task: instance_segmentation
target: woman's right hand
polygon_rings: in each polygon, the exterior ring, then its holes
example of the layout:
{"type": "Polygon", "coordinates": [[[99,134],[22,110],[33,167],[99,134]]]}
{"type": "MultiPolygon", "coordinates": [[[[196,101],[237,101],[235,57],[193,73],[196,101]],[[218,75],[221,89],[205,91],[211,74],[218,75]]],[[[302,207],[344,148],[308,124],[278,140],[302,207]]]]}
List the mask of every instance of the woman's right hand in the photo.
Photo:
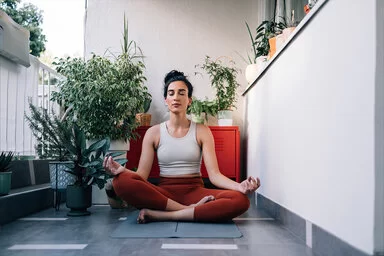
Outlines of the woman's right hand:
{"type": "Polygon", "coordinates": [[[104,168],[107,173],[113,175],[117,175],[122,172],[125,171],[125,168],[118,163],[119,162],[114,161],[112,157],[110,156],[108,156],[104,158],[103,165],[104,168]]]}

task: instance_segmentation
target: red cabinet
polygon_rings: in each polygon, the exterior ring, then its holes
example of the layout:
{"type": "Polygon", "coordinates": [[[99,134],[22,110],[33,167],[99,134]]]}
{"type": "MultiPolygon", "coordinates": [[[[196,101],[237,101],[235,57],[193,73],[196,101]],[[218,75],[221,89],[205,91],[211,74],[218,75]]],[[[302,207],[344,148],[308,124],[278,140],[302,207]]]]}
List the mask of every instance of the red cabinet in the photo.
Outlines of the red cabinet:
{"type": "MultiPolygon", "coordinates": [[[[240,182],[240,165],[239,161],[240,157],[240,133],[237,126],[210,126],[215,142],[215,150],[219,166],[221,173],[230,178],[240,182]]],[[[130,140],[130,151],[127,152],[127,157],[128,161],[126,165],[127,168],[131,169],[138,166],[141,152],[142,140],[149,126],[143,126],[138,128],[137,131],[141,137],[136,140],[130,140]]],[[[156,154],[155,157],[150,175],[151,178],[155,178],[159,177],[159,169],[156,154]]],[[[204,162],[204,158],[203,161],[201,171],[203,178],[207,178],[208,177],[204,162]]]]}

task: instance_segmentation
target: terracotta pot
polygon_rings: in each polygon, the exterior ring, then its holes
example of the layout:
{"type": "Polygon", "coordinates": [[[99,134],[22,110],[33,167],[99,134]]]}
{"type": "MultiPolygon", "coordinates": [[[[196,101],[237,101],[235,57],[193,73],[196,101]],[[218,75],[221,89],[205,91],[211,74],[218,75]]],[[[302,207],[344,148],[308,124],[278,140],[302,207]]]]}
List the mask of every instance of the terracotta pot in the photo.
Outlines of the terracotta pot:
{"type": "Polygon", "coordinates": [[[276,36],[271,38],[270,37],[269,42],[270,48],[268,56],[268,59],[271,59],[276,52],[276,36]]]}
{"type": "Polygon", "coordinates": [[[138,113],[140,114],[136,114],[136,118],[137,122],[141,125],[139,126],[150,126],[151,120],[151,114],[143,113],[138,113]]]}

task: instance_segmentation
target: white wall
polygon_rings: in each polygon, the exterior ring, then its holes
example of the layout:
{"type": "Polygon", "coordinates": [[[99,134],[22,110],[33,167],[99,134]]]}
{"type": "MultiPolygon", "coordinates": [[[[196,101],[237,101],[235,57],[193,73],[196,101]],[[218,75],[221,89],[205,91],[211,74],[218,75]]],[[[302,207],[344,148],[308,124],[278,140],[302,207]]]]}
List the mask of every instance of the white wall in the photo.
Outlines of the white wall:
{"type": "MultiPolygon", "coordinates": [[[[196,64],[202,64],[206,54],[214,58],[221,56],[230,56],[237,62],[237,67],[244,70],[246,65],[235,52],[245,55],[246,48],[251,47],[245,24],[245,20],[251,20],[253,13],[251,0],[240,1],[232,0],[143,0],[139,1],[131,0],[110,1],[100,0],[88,0],[85,34],[85,54],[88,58],[90,53],[103,54],[107,48],[118,53],[121,49],[120,44],[122,37],[124,11],[129,22],[129,38],[135,40],[142,49],[145,56],[147,83],[149,90],[153,97],[153,102],[149,111],[152,115],[152,124],[157,124],[167,119],[168,115],[164,102],[162,85],[165,74],[173,69],[178,69],[189,75],[194,88],[194,95],[200,98],[208,97],[213,98],[213,91],[209,84],[208,77],[194,76],[196,64]]],[[[235,114],[235,125],[242,125],[243,100],[240,95],[235,114]]],[[[238,79],[242,86],[239,93],[246,87],[244,73],[239,75],[238,79]]]]}
{"type": "Polygon", "coordinates": [[[260,193],[364,252],[372,254],[374,245],[375,163],[374,155],[375,139],[374,135],[375,121],[376,17],[376,0],[356,1],[352,6],[348,0],[329,1],[270,67],[265,74],[247,94],[246,125],[248,143],[247,164],[248,173],[261,177],[262,185],[260,193]]]}

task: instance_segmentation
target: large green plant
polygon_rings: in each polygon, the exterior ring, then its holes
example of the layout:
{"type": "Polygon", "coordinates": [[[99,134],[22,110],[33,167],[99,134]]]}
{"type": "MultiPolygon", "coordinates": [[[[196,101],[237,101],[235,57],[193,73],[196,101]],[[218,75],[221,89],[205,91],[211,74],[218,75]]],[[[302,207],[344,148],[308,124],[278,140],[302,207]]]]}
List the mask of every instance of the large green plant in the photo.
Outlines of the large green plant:
{"type": "Polygon", "coordinates": [[[13,159],[14,153],[12,152],[1,152],[0,157],[0,172],[8,172],[10,167],[9,166],[11,162],[13,159]]]}
{"type": "MultiPolygon", "coordinates": [[[[91,146],[87,146],[85,133],[74,123],[70,140],[63,143],[65,147],[70,153],[74,164],[66,164],[67,171],[76,177],[76,181],[74,185],[85,187],[91,185],[96,184],[101,190],[104,186],[110,176],[105,171],[103,167],[103,161],[110,146],[110,141],[108,138],[95,141],[91,146]]],[[[125,159],[119,159],[118,162],[123,165],[128,161],[125,159]]],[[[116,152],[110,155],[114,157],[122,154],[122,153],[116,152]]]]}
{"type": "Polygon", "coordinates": [[[111,59],[106,56],[100,56],[94,55],[88,60],[84,60],[77,58],[73,58],[61,59],[55,63],[57,71],[67,78],[59,83],[59,92],[52,93],[52,99],[62,104],[67,108],[73,108],[69,113],[69,120],[76,120],[76,122],[89,138],[98,138],[123,139],[128,140],[133,136],[133,132],[138,126],[135,119],[135,115],[144,111],[144,104],[150,95],[144,83],[147,79],[144,75],[145,66],[142,59],[143,57],[140,49],[133,40],[128,40],[128,27],[124,17],[124,40],[121,54],[111,59]]]}
{"type": "Polygon", "coordinates": [[[208,56],[206,56],[204,64],[202,65],[202,69],[206,71],[209,76],[211,81],[211,85],[216,91],[216,96],[215,100],[217,105],[217,110],[229,110],[236,106],[235,105],[237,96],[236,92],[239,85],[236,79],[239,70],[234,67],[235,63],[233,60],[229,60],[229,65],[227,65],[219,59],[214,61],[208,56]]]}

